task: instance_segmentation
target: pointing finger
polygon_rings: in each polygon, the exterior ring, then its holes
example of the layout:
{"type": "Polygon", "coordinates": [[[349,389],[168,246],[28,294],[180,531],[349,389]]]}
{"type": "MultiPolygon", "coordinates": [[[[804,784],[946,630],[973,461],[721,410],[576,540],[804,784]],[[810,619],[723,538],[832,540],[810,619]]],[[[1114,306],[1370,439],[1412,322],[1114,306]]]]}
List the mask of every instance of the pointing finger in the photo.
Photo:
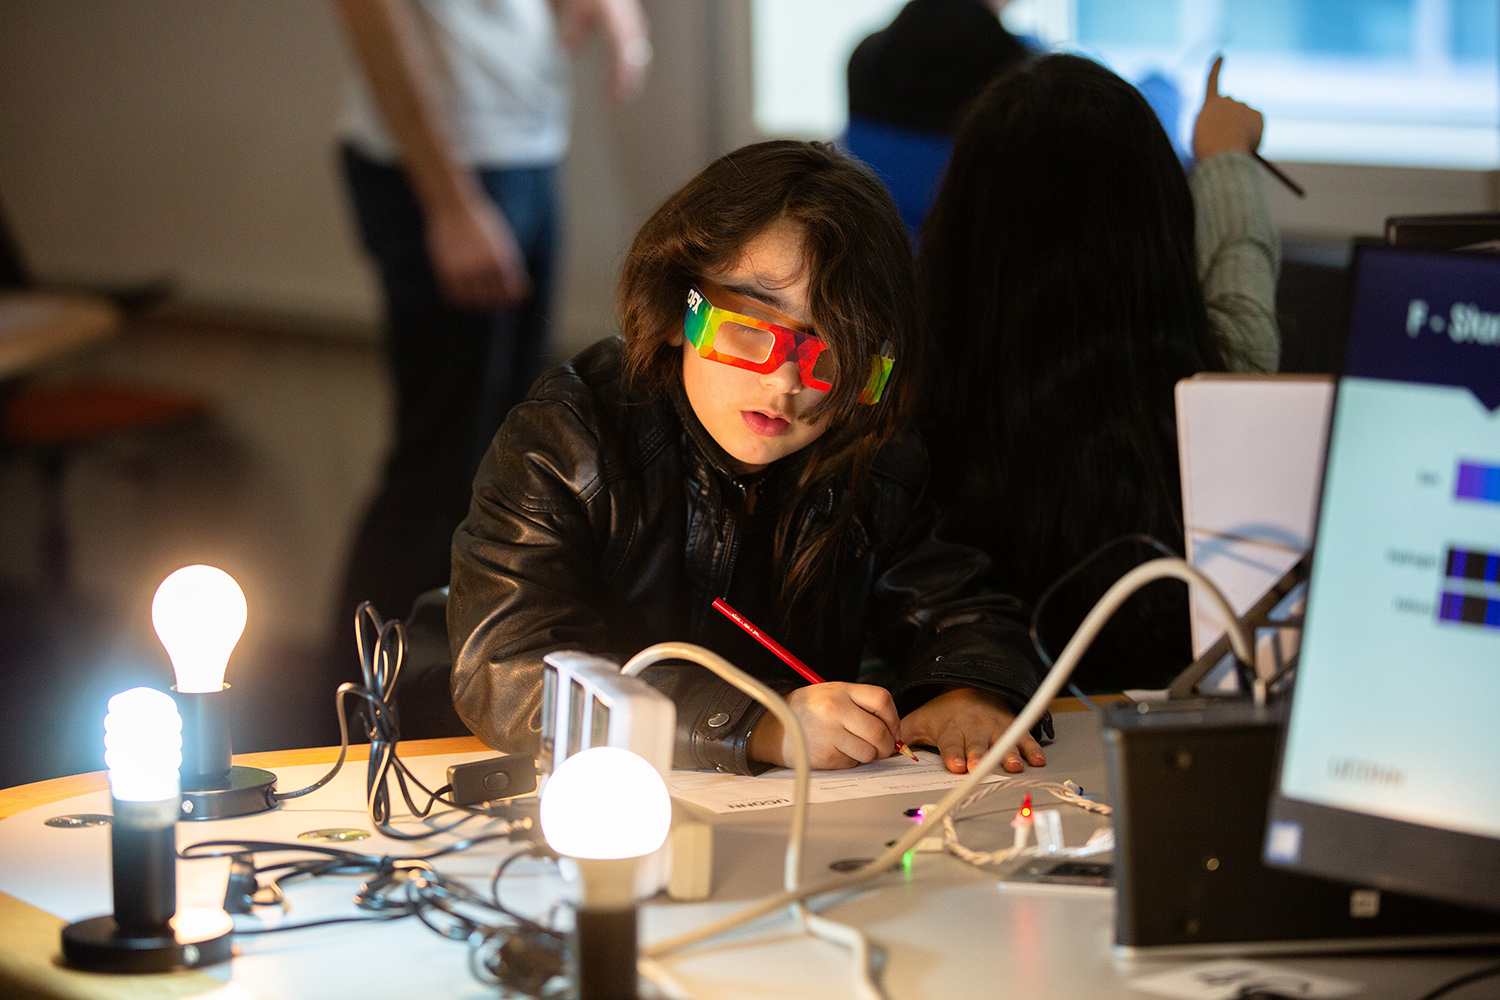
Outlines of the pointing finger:
{"type": "Polygon", "coordinates": [[[1216,57],[1211,67],[1206,86],[1205,99],[1219,97],[1219,77],[1224,58],[1222,54],[1216,57]]]}

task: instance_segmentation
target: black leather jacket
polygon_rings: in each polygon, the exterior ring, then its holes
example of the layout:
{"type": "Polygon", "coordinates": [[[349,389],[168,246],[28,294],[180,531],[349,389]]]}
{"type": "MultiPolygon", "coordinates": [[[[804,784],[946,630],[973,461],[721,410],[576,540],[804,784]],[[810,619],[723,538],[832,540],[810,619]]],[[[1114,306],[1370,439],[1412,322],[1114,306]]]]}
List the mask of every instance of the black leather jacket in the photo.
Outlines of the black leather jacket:
{"type": "MultiPolygon", "coordinates": [[[[1020,603],[986,587],[991,565],[980,551],[939,539],[936,513],[924,498],[926,454],[915,434],[901,435],[882,450],[875,463],[871,507],[848,536],[836,581],[817,613],[779,619],[768,552],[769,534],[753,510],[770,511],[800,470],[801,453],[776,462],[756,481],[734,473],[727,457],[697,421],[686,402],[633,397],[623,382],[620,340],[602,341],[540,379],[528,400],[511,412],[480,465],[469,514],[455,534],[447,624],[454,655],[452,692],[460,717],[488,745],[507,752],[538,752],[542,654],[565,647],[625,659],[655,641],[682,640],[705,645],[785,692],[800,683],[788,669],[744,636],[709,606],[721,595],[829,680],[856,680],[867,649],[886,663],[894,676],[883,678],[905,712],[952,684],[997,692],[1017,709],[1039,684],[1020,603]]],[[[745,746],[762,708],[698,666],[657,665],[644,678],[671,695],[677,707],[675,766],[752,773],[745,746]]],[[[803,533],[846,499],[841,483],[822,484],[795,522],[803,533]]]]}

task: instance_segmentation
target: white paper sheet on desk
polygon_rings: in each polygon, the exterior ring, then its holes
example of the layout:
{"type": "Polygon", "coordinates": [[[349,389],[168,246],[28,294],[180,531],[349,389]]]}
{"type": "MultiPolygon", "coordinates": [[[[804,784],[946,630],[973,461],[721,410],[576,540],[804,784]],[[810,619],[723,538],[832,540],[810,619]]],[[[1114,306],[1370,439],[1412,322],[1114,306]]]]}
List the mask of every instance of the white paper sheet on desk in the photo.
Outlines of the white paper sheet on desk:
{"type": "MultiPolygon", "coordinates": [[[[935,753],[916,750],[919,762],[897,755],[851,769],[813,772],[809,785],[809,802],[814,803],[833,802],[911,792],[948,789],[962,781],[966,775],[949,773],[935,753]]],[[[718,814],[723,814],[786,807],[792,804],[793,770],[775,769],[756,776],[729,775],[715,772],[673,770],[667,781],[671,795],[718,814]]],[[[991,774],[985,781],[999,780],[1004,774],[991,774]]]]}

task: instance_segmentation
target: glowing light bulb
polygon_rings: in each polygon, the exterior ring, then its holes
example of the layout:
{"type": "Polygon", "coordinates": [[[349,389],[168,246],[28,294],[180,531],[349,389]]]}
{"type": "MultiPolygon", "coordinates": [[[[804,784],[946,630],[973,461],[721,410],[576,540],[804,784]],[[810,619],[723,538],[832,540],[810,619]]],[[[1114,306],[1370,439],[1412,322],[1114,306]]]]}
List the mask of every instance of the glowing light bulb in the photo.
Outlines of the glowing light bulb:
{"type": "Polygon", "coordinates": [[[105,719],[105,758],[113,799],[123,802],[158,802],[176,799],[179,793],[179,769],[181,762],[181,723],[174,700],[162,691],[136,686],[110,698],[105,719]]]}
{"type": "Polygon", "coordinates": [[[186,693],[206,693],[221,691],[228,659],[243,632],[247,617],[247,608],[243,591],[230,575],[212,566],[191,565],[174,571],[158,586],[152,605],[153,625],[173,664],[178,691],[186,693]]]}
{"type": "Polygon", "coordinates": [[[558,854],[577,859],[608,860],[641,858],[652,853],[662,846],[671,826],[671,800],[664,781],[654,767],[637,754],[615,747],[594,747],[575,754],[558,766],[548,781],[541,799],[539,819],[547,842],[558,854]]]}

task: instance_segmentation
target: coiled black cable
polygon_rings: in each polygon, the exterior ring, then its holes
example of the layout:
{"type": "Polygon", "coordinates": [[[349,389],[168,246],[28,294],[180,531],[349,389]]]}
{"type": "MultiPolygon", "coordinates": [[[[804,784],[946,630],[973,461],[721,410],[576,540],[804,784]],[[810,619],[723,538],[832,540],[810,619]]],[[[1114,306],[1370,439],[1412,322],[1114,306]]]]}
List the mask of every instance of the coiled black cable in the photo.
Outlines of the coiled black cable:
{"type": "Polygon", "coordinates": [[[432,791],[400,760],[396,749],[400,739],[399,721],[394,702],[405,651],[404,629],[400,620],[382,620],[369,601],[360,604],[355,617],[355,637],[361,665],[363,684],[342,683],[334,694],[341,741],[339,756],[328,772],[305,788],[273,795],[276,803],[304,796],[325,786],[340,771],[347,758],[349,742],[347,699],[352,697],[362,702],[364,729],[370,745],[366,777],[366,802],[371,821],[383,836],[399,840],[418,840],[451,831],[474,816],[492,818],[498,815],[494,810],[463,805],[447,797],[448,785],[432,791]],[[411,833],[392,827],[392,798],[389,781],[394,776],[407,809],[416,819],[426,819],[438,803],[462,814],[455,820],[411,833]],[[421,807],[414,801],[412,786],[428,797],[421,807]]]}

